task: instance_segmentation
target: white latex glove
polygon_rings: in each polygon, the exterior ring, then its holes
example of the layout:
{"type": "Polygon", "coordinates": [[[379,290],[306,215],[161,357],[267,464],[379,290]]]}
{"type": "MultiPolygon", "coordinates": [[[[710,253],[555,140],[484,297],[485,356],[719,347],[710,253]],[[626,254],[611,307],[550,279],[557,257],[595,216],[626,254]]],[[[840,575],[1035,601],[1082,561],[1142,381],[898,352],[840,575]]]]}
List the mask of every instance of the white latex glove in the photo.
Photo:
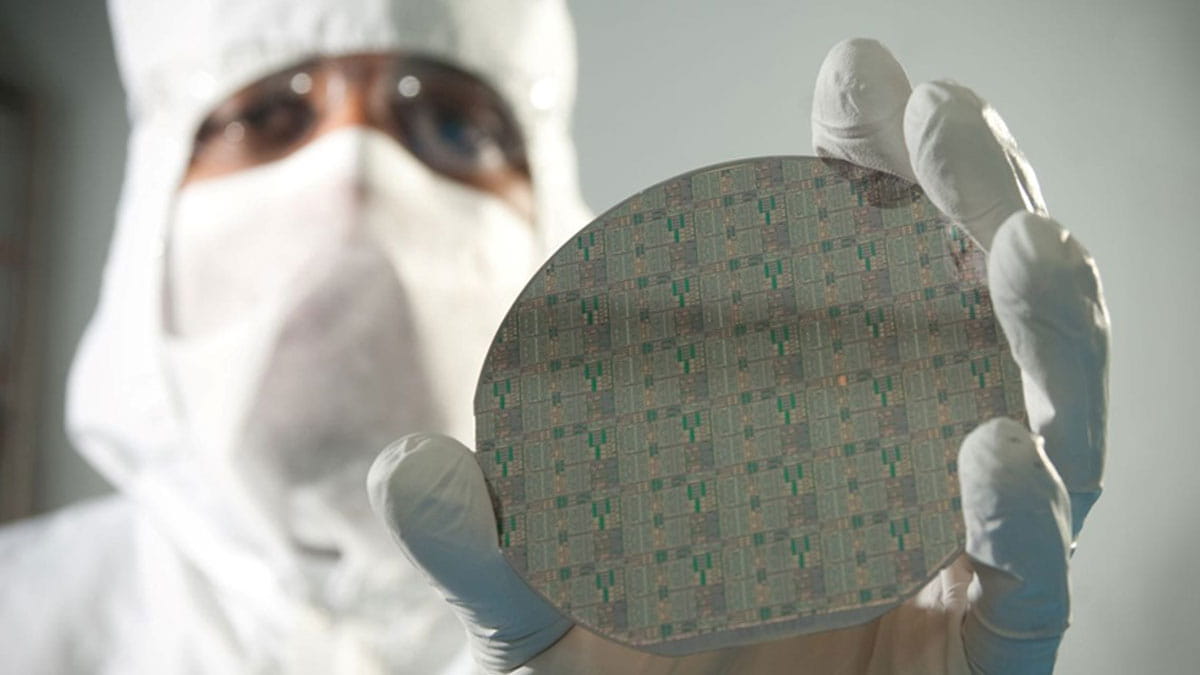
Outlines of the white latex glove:
{"type": "Polygon", "coordinates": [[[963,441],[959,467],[967,534],[966,554],[903,605],[869,624],[842,630],[672,658],[635,651],[572,625],[518,579],[499,551],[494,516],[482,474],[467,448],[449,438],[426,434],[410,435],[387,448],[374,463],[368,483],[374,508],[387,522],[403,549],[456,609],[470,635],[477,660],[488,670],[527,673],[967,673],[1051,673],[1057,648],[1069,620],[1068,558],[1075,537],[1100,490],[1105,428],[1108,319],[1094,262],[1068,232],[1048,217],[1032,173],[996,112],[968,89],[944,81],[911,88],[903,70],[882,44],[852,39],[834,46],[820,70],[814,98],[813,129],[816,152],[916,179],[936,205],[990,250],[988,280],[994,306],[1023,375],[1032,432],[1013,420],[995,419],[982,424],[963,441]]]}

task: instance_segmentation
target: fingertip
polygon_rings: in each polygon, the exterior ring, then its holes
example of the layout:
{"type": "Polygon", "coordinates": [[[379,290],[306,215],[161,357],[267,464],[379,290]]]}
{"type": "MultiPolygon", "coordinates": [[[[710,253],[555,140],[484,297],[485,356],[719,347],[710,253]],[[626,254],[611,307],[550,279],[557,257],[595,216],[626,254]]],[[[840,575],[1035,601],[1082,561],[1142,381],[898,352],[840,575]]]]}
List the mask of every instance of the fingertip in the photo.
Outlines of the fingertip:
{"type": "Polygon", "coordinates": [[[915,160],[919,152],[929,150],[929,137],[939,126],[947,124],[969,125],[980,116],[983,104],[973,91],[950,80],[938,80],[916,84],[906,103],[903,118],[903,129],[908,150],[915,160]]]}
{"type": "Polygon", "coordinates": [[[463,482],[453,478],[460,473],[464,460],[474,465],[471,450],[451,437],[435,433],[421,432],[407,435],[395,441],[380,452],[369,469],[367,479],[367,490],[372,509],[394,529],[401,527],[405,516],[413,512],[413,504],[427,502],[426,497],[449,482],[463,482]]]}
{"type": "Polygon", "coordinates": [[[904,106],[911,89],[906,73],[891,51],[877,40],[859,37],[844,40],[833,45],[827,54],[818,72],[816,91],[824,95],[814,97],[813,120],[822,124],[839,129],[877,122],[885,119],[904,106]]]}
{"type": "Polygon", "coordinates": [[[1026,428],[1023,424],[1009,418],[999,417],[984,422],[967,435],[960,447],[958,465],[964,515],[968,532],[968,554],[981,541],[990,538],[997,523],[1007,518],[1019,520],[1031,514],[1047,513],[1062,523],[1061,532],[1069,533],[1069,500],[1066,489],[1056,469],[1045,453],[1042,437],[1026,428]]]}
{"type": "Polygon", "coordinates": [[[1028,308],[1048,317],[1073,317],[1075,323],[1090,322],[1091,317],[1079,316],[1084,304],[1091,306],[1100,303],[1099,277],[1093,260],[1085,248],[1060,224],[1052,218],[1024,211],[1013,214],[1002,223],[995,236],[988,260],[988,278],[994,301],[1006,307],[1015,303],[1021,306],[1038,305],[1028,308]]]}
{"type": "MultiPolygon", "coordinates": [[[[914,88],[903,113],[903,138],[917,180],[935,205],[950,218],[962,224],[985,249],[990,248],[996,231],[1005,217],[1027,206],[1020,186],[1024,181],[1018,181],[1013,163],[1019,154],[1011,138],[999,138],[996,133],[999,117],[991,107],[969,88],[947,80],[919,84],[914,88]]],[[[1020,166],[1027,167],[1021,157],[1020,166]]]]}
{"type": "Polygon", "coordinates": [[[845,160],[863,166],[913,179],[903,141],[901,124],[904,106],[912,89],[903,68],[890,51],[878,41],[867,38],[851,38],[837,43],[828,52],[818,72],[814,93],[811,119],[814,149],[819,155],[845,160]]]}
{"type": "Polygon", "coordinates": [[[960,446],[958,463],[964,501],[979,493],[978,488],[985,487],[992,491],[1002,482],[1005,490],[1022,489],[1036,489],[1044,492],[1049,479],[1051,488],[1056,477],[1048,474],[1053,471],[1040,448],[1041,439],[1022,424],[1010,418],[998,417],[982,423],[969,433],[960,446]]]}

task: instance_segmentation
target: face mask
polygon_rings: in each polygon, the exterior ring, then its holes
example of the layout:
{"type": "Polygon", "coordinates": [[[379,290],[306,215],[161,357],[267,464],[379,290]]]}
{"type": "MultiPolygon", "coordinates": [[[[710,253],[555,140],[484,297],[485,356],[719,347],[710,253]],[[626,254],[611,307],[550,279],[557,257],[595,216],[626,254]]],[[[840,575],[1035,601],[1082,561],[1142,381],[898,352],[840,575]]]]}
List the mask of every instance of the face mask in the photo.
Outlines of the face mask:
{"type": "Polygon", "coordinates": [[[281,161],[183,187],[179,193],[168,248],[166,274],[165,341],[167,365],[194,449],[216,486],[244,518],[236,527],[268,555],[288,556],[295,548],[342,556],[393,550],[368,508],[363,485],[370,460],[394,438],[416,431],[442,431],[468,442],[473,439],[473,393],[486,350],[504,314],[537,264],[534,228],[501,199],[436,175],[384,134],[360,127],[328,133],[281,161]]]}

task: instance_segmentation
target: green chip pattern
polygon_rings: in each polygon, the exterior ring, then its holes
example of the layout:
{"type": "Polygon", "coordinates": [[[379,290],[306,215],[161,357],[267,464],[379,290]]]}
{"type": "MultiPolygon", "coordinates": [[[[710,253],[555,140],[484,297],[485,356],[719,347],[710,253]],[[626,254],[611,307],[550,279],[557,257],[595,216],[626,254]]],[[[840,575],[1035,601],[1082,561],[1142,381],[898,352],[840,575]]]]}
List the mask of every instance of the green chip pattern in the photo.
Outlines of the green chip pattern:
{"type": "Polygon", "coordinates": [[[692,172],[647,189],[602,215],[554,254],[526,287],[498,331],[481,375],[476,404],[478,459],[494,495],[502,550],[519,574],[574,621],[622,643],[668,653],[843,626],[871,619],[909,597],[961,551],[963,535],[955,460],[961,439],[981,421],[1001,414],[1024,420],[1019,376],[989,302],[981,252],[910,183],[844,163],[800,156],[739,161],[692,172]]]}

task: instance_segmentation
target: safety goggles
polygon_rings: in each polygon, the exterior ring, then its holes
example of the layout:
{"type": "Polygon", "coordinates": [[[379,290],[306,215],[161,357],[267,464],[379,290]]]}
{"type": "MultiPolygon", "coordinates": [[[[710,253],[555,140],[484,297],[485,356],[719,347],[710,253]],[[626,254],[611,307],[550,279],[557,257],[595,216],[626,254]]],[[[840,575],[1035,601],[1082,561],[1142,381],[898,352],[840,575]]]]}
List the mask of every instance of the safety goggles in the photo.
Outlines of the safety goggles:
{"type": "Polygon", "coordinates": [[[438,60],[414,55],[363,54],[310,60],[265,77],[235,93],[212,111],[197,131],[185,182],[226,174],[282,158],[330,128],[353,124],[369,126],[389,134],[434,172],[480,189],[501,193],[515,182],[528,186],[529,172],[523,139],[511,111],[498,94],[478,77],[438,60]]]}

